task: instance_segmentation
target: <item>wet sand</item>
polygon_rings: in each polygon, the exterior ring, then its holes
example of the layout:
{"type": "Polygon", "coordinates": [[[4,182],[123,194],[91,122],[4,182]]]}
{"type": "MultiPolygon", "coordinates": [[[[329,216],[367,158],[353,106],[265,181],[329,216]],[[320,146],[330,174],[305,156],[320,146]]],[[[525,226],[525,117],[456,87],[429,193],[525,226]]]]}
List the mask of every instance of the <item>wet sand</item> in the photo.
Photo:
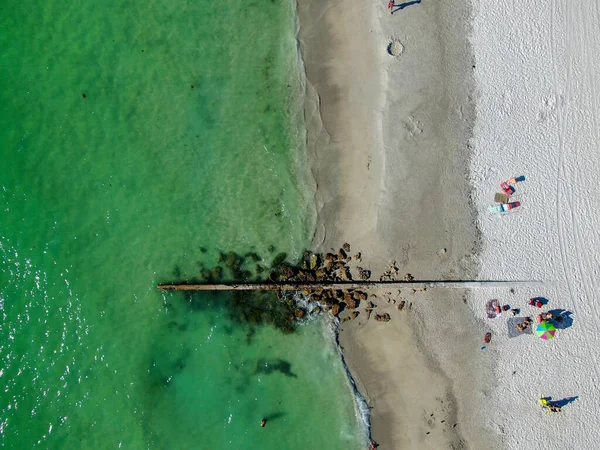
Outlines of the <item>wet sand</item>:
{"type": "MultiPolygon", "coordinates": [[[[300,43],[307,79],[306,118],[311,165],[317,184],[318,225],[313,244],[315,250],[327,251],[349,241],[352,255],[363,252],[362,266],[371,269],[376,279],[396,260],[401,277],[408,272],[418,279],[474,279],[479,271],[475,259],[479,241],[468,181],[469,143],[474,117],[472,58],[468,44],[469,7],[445,1],[416,3],[390,16],[385,2],[351,0],[344,2],[299,0],[300,43]]],[[[375,292],[376,312],[388,311],[393,319],[388,324],[367,320],[363,304],[359,318],[341,325],[340,338],[345,360],[371,410],[373,439],[384,448],[496,448],[477,414],[491,383],[491,362],[480,349],[483,325],[475,319],[466,302],[466,292],[437,290],[419,291],[375,292]],[[410,311],[396,309],[401,299],[413,303],[410,311]]]]}

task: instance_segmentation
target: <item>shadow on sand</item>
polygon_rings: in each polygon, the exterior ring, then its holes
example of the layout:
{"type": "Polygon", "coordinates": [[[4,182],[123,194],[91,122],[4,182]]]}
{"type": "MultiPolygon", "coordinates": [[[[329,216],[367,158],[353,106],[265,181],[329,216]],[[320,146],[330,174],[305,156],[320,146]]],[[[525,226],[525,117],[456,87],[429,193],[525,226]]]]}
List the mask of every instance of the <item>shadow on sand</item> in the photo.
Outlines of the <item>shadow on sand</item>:
{"type": "Polygon", "coordinates": [[[570,311],[558,308],[559,309],[554,309],[548,312],[553,314],[554,318],[551,323],[558,329],[566,329],[572,326],[573,323],[572,312],[570,311]]]}
{"type": "Polygon", "coordinates": [[[552,397],[546,397],[547,400],[549,405],[552,405],[561,407],[561,408],[573,402],[579,398],[579,396],[573,396],[571,397],[566,397],[562,399],[556,400],[552,400],[552,397]]]}
{"type": "Polygon", "coordinates": [[[396,5],[395,3],[394,5],[391,12],[392,14],[409,6],[416,4],[420,4],[421,2],[421,0],[416,0],[412,1],[406,2],[396,5]]]}

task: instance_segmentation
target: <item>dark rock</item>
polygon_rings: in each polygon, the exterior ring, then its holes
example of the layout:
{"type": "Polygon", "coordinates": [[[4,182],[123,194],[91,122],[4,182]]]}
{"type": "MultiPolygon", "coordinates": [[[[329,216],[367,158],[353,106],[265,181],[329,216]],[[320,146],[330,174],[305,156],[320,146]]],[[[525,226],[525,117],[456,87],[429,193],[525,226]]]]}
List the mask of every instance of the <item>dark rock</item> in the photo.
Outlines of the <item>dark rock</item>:
{"type": "Polygon", "coordinates": [[[359,316],[360,312],[358,311],[353,311],[351,315],[352,319],[356,319],[359,316]]]}
{"type": "Polygon", "coordinates": [[[337,259],[340,261],[342,261],[346,259],[347,255],[344,249],[340,248],[340,250],[338,252],[337,259]]]}
{"type": "Polygon", "coordinates": [[[311,254],[310,257],[309,262],[309,266],[311,270],[315,270],[318,267],[319,263],[319,256],[316,254],[311,254]]]}
{"type": "Polygon", "coordinates": [[[337,261],[333,266],[333,270],[338,270],[343,268],[346,267],[343,261],[337,261]]]}
{"type": "Polygon", "coordinates": [[[226,257],[225,265],[230,269],[234,270],[238,270],[241,266],[243,261],[242,260],[237,254],[233,252],[229,252],[226,257]]]}
{"type": "Polygon", "coordinates": [[[337,255],[336,255],[332,253],[328,253],[323,257],[328,261],[332,261],[332,262],[337,260],[338,259],[337,255]]]}
{"type": "Polygon", "coordinates": [[[306,281],[306,271],[304,270],[299,270],[295,276],[296,281],[306,281]]]}
{"type": "Polygon", "coordinates": [[[295,317],[299,319],[303,318],[305,316],[306,312],[304,309],[300,308],[297,308],[295,312],[295,317]]]}
{"type": "Polygon", "coordinates": [[[407,302],[403,300],[397,305],[397,309],[401,311],[402,310],[404,309],[406,303],[407,302]]]}
{"type": "Polygon", "coordinates": [[[345,252],[350,252],[350,244],[346,243],[344,243],[342,247],[345,252]]]}
{"type": "Polygon", "coordinates": [[[341,306],[340,305],[336,303],[337,304],[332,305],[331,309],[331,313],[334,317],[338,315],[340,311],[341,306]]]}
{"type": "Polygon", "coordinates": [[[391,316],[387,313],[383,313],[385,314],[376,314],[375,316],[375,320],[379,322],[387,322],[391,320],[391,316]]]}
{"type": "Polygon", "coordinates": [[[210,270],[206,269],[202,269],[200,272],[201,278],[204,280],[210,280],[212,276],[212,272],[210,270]]]}
{"type": "Polygon", "coordinates": [[[253,252],[250,252],[245,255],[245,256],[255,262],[257,262],[261,260],[262,259],[257,253],[253,252]]]}
{"type": "Polygon", "coordinates": [[[311,272],[307,272],[306,274],[305,272],[305,277],[306,281],[311,282],[315,282],[316,280],[315,274],[311,272]]]}
{"type": "Polygon", "coordinates": [[[219,280],[221,279],[223,270],[222,267],[218,266],[217,266],[213,268],[211,274],[213,279],[215,280],[219,280]]]}
{"type": "Polygon", "coordinates": [[[368,280],[371,276],[371,271],[361,268],[363,267],[358,267],[358,278],[361,280],[368,280]]]}
{"type": "Polygon", "coordinates": [[[283,252],[281,253],[280,253],[275,257],[273,261],[272,266],[274,268],[280,265],[285,261],[287,257],[287,253],[283,252]]]}
{"type": "Polygon", "coordinates": [[[354,309],[358,307],[358,303],[357,302],[350,294],[346,294],[346,295],[344,298],[344,300],[348,309],[354,309]]]}
{"type": "Polygon", "coordinates": [[[338,303],[337,299],[329,297],[324,297],[322,300],[323,303],[328,306],[333,306],[333,305],[338,303]]]}
{"type": "Polygon", "coordinates": [[[340,278],[344,281],[350,281],[352,280],[352,276],[349,268],[345,266],[341,269],[340,268],[339,274],[340,278]]]}
{"type": "Polygon", "coordinates": [[[286,281],[293,277],[294,275],[294,268],[286,264],[283,264],[279,269],[279,277],[282,281],[286,281]]]}

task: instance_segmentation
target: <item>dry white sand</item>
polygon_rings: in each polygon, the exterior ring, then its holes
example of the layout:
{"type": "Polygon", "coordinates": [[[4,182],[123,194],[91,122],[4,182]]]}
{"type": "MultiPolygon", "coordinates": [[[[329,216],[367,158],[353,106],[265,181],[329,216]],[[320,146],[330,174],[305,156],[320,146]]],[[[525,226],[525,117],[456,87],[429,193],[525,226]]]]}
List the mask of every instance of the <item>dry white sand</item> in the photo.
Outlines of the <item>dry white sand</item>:
{"type": "Polygon", "coordinates": [[[546,449],[551,448],[600,449],[600,392],[598,388],[600,379],[600,230],[600,96],[600,4],[596,1],[572,2],[522,0],[518,2],[499,0],[492,2],[478,2],[474,15],[472,40],[476,58],[477,118],[473,143],[475,154],[471,167],[480,226],[483,236],[480,278],[533,279],[551,282],[546,289],[487,292],[477,292],[469,302],[477,316],[483,317],[483,305],[487,299],[496,297],[530,315],[540,312],[526,305],[528,297],[545,296],[550,304],[543,310],[562,309],[572,312],[572,327],[558,331],[557,337],[548,343],[530,335],[507,339],[506,317],[489,320],[488,325],[495,337],[485,353],[494,363],[494,388],[488,393],[485,412],[482,417],[508,448],[546,449]],[[514,199],[523,202],[521,207],[501,217],[487,211],[501,180],[524,174],[528,181],[517,184],[514,199]],[[550,396],[555,400],[578,397],[558,414],[545,414],[538,403],[541,396],[550,396]]]}

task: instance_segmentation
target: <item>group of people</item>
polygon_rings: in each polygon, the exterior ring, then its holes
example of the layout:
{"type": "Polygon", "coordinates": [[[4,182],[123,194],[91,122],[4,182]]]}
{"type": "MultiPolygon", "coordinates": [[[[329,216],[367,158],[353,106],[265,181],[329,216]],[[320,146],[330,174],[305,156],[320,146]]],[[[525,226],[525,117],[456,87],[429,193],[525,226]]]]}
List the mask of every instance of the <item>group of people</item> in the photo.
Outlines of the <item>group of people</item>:
{"type": "MultiPolygon", "coordinates": [[[[517,323],[515,326],[518,331],[522,333],[533,323],[531,317],[526,317],[521,323],[517,323]]],[[[550,312],[543,312],[537,316],[537,322],[540,323],[555,319],[554,315],[550,312]]]]}

